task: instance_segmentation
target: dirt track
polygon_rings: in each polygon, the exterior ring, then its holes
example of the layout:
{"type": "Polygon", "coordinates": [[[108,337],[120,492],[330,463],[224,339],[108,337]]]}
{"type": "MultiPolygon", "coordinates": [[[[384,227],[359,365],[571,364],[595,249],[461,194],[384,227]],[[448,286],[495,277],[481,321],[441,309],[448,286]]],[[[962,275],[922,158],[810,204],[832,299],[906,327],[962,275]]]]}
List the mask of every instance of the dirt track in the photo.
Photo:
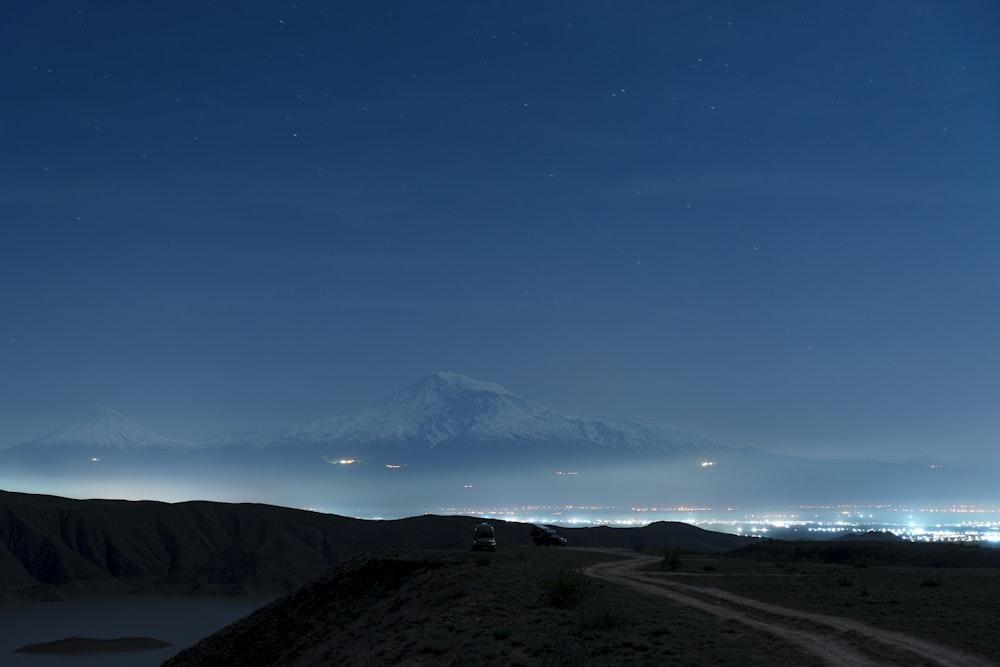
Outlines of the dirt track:
{"type": "Polygon", "coordinates": [[[639,592],[660,597],[709,613],[725,621],[735,621],[781,638],[797,646],[804,652],[816,656],[829,665],[846,667],[903,664],[911,666],[970,667],[997,667],[993,662],[901,633],[880,629],[852,619],[791,609],[735,595],[723,590],[683,584],[639,571],[641,567],[660,561],[661,557],[616,551],[611,553],[628,556],[627,560],[605,562],[584,569],[587,575],[629,587],[639,592]]]}

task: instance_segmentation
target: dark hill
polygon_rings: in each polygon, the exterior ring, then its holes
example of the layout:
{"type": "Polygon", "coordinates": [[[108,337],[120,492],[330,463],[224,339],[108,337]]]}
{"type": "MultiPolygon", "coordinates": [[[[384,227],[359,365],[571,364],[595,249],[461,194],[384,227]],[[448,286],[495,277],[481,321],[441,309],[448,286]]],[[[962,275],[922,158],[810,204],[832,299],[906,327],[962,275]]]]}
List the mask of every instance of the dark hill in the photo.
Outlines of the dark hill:
{"type": "Polygon", "coordinates": [[[814,562],[863,566],[893,566],[963,568],[977,567],[1000,568],[1000,550],[987,548],[972,544],[950,543],[916,543],[900,540],[878,540],[787,541],[781,540],[764,540],[749,544],[727,553],[727,555],[757,560],[785,562],[814,562]]]}
{"type": "Polygon", "coordinates": [[[287,591],[355,551],[355,544],[371,544],[364,521],[266,505],[195,502],[172,504],[148,501],[73,500],[56,497],[0,492],[0,591],[17,598],[96,592],[131,592],[177,594],[214,594],[271,593],[287,591]]]}
{"type": "MultiPolygon", "coordinates": [[[[389,549],[467,550],[473,527],[481,518],[427,515],[389,521],[371,521],[261,504],[233,504],[197,501],[172,504],[152,501],[82,500],[0,491],[0,599],[47,599],[94,593],[195,594],[274,594],[290,591],[356,553],[389,549]]],[[[653,549],[670,548],[718,552],[746,544],[750,539],[706,531],[680,523],[656,523],[640,529],[582,528],[560,530],[572,545],[653,549]]],[[[530,525],[494,520],[499,545],[531,545],[530,525]]]]}
{"type": "Polygon", "coordinates": [[[665,549],[678,549],[706,553],[715,553],[737,548],[753,542],[754,539],[730,534],[714,532],[684,523],[658,521],[642,527],[622,528],[603,526],[583,528],[560,528],[558,532],[569,540],[570,545],[584,547],[611,547],[641,550],[655,553],[665,549]]]}
{"type": "Polygon", "coordinates": [[[900,537],[889,531],[880,531],[871,530],[861,533],[847,533],[834,539],[842,541],[873,541],[877,542],[892,541],[905,541],[904,538],[900,537]]]}

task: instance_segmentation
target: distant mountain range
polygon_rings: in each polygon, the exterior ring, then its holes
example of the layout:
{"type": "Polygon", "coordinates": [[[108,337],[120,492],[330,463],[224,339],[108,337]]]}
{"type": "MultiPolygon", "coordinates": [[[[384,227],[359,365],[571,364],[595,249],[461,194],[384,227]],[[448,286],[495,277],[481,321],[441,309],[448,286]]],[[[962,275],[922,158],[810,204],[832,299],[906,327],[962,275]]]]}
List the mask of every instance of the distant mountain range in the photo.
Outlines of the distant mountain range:
{"type": "Polygon", "coordinates": [[[192,443],[164,437],[134,423],[110,408],[101,409],[82,421],[0,453],[0,479],[16,480],[22,491],[76,488],[79,495],[106,497],[110,489],[122,489],[130,498],[249,500],[299,507],[330,506],[364,512],[408,513],[458,507],[500,507],[512,504],[632,506],[752,506],[786,507],[791,504],[890,503],[980,503],[995,500],[996,463],[965,464],[921,459],[903,463],[811,459],[780,455],[760,449],[727,447],[668,426],[609,419],[566,416],[499,386],[452,373],[432,373],[360,412],[271,432],[234,434],[192,443]],[[23,486],[25,479],[39,480],[34,486],[23,486]]]}
{"type": "Polygon", "coordinates": [[[497,384],[475,380],[458,374],[439,372],[422,377],[412,385],[384,398],[360,413],[313,422],[287,430],[253,434],[236,434],[209,441],[214,446],[240,446],[260,449],[277,448],[319,448],[332,446],[360,451],[375,449],[420,452],[442,451],[452,455],[462,452],[522,452],[568,451],[619,454],[675,454],[713,451],[721,447],[705,439],[670,427],[603,418],[585,418],[566,416],[514,393],[497,384]]]}
{"type": "Polygon", "coordinates": [[[619,457],[633,455],[695,455],[727,449],[706,439],[663,425],[646,424],[606,418],[585,418],[566,416],[496,385],[452,373],[437,372],[423,377],[412,385],[386,397],[360,413],[330,418],[282,430],[258,433],[237,433],[193,443],[164,437],[138,425],[111,408],[101,408],[83,420],[14,448],[21,451],[55,450],[122,451],[191,448],[235,448],[255,450],[321,450],[336,454],[363,455],[373,453],[444,454],[448,456],[506,454],[536,455],[573,453],[619,457]]]}

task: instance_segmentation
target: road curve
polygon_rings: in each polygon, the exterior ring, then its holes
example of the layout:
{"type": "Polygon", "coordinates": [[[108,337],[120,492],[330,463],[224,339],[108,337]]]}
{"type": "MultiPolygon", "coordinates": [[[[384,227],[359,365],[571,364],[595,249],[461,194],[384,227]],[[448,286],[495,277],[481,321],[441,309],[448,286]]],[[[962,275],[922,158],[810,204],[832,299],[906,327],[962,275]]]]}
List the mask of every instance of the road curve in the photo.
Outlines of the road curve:
{"type": "Polygon", "coordinates": [[[899,632],[881,629],[853,619],[803,611],[771,604],[733,594],[723,590],[682,584],[639,571],[644,566],[660,561],[662,557],[606,550],[627,559],[604,562],[587,567],[583,571],[589,576],[629,587],[639,592],[664,598],[705,612],[725,621],[734,621],[781,638],[795,645],[802,651],[818,657],[833,667],[862,667],[893,664],[904,664],[910,667],[924,666],[943,667],[997,667],[996,663],[899,632]]]}

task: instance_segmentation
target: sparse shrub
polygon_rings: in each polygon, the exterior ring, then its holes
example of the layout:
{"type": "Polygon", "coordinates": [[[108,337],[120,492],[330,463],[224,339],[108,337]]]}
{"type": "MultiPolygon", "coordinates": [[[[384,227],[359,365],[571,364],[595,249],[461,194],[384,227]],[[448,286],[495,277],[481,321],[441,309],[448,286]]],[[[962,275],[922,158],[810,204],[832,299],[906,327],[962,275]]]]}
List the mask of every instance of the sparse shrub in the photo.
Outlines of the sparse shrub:
{"type": "Polygon", "coordinates": [[[434,604],[445,607],[455,600],[465,597],[467,594],[467,590],[463,588],[445,588],[436,592],[433,597],[434,604]]]}
{"type": "Polygon", "coordinates": [[[563,566],[555,577],[543,581],[543,601],[549,606],[565,609],[575,607],[589,591],[590,585],[590,580],[581,570],[563,566]]]}
{"type": "Polygon", "coordinates": [[[421,654],[438,655],[443,655],[447,653],[451,650],[451,642],[445,638],[437,637],[428,637],[419,642],[416,648],[417,652],[421,654]]]}
{"type": "Polygon", "coordinates": [[[859,592],[859,596],[865,597],[870,596],[870,592],[867,587],[863,587],[859,592]]]}
{"type": "Polygon", "coordinates": [[[494,640],[507,640],[510,636],[510,631],[506,629],[498,629],[493,631],[493,636],[494,640]]]}
{"type": "Polygon", "coordinates": [[[841,587],[849,587],[853,586],[853,580],[847,577],[843,577],[837,580],[837,585],[841,587]]]}
{"type": "Polygon", "coordinates": [[[621,627],[624,623],[624,617],[620,611],[608,607],[604,607],[597,612],[584,616],[580,622],[580,631],[606,631],[621,627]]]}
{"type": "Polygon", "coordinates": [[[641,652],[650,651],[653,647],[649,642],[642,638],[636,638],[623,641],[622,645],[635,651],[641,652]]]}
{"type": "Polygon", "coordinates": [[[664,549],[663,554],[663,561],[661,562],[660,569],[668,569],[675,572],[680,566],[680,551],[677,549],[664,549]]]}
{"type": "Polygon", "coordinates": [[[716,565],[712,563],[709,563],[704,565],[702,569],[706,572],[713,572],[717,569],[716,565]]]}
{"type": "Polygon", "coordinates": [[[919,584],[920,587],[937,587],[941,585],[937,580],[930,578],[924,578],[919,584]]]}
{"type": "Polygon", "coordinates": [[[491,564],[492,560],[489,556],[485,555],[480,555],[476,562],[479,567],[486,567],[491,564]]]}

